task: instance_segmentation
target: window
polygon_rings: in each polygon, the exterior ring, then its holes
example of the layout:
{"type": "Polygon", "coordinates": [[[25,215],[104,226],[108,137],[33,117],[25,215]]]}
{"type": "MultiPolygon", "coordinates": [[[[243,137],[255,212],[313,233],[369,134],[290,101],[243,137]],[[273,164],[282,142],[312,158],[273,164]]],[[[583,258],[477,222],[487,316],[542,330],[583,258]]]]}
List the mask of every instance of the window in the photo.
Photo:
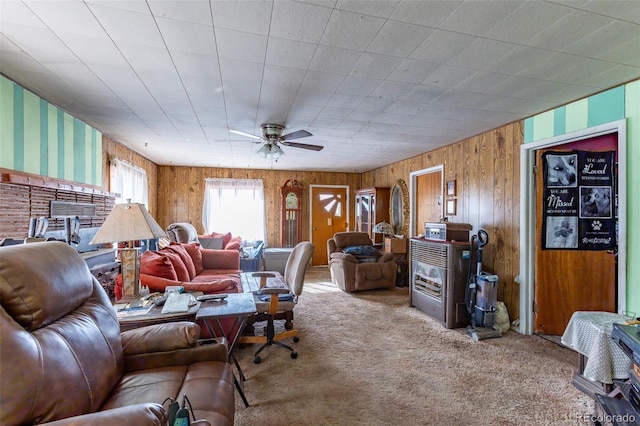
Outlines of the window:
{"type": "Polygon", "coordinates": [[[125,161],[117,159],[113,159],[110,163],[110,191],[120,194],[120,198],[116,198],[116,203],[125,203],[129,199],[135,203],[143,203],[148,209],[148,184],[146,171],[140,167],[131,164],[125,161]]]}
{"type": "Polygon", "coordinates": [[[235,236],[239,236],[246,240],[266,240],[265,221],[264,186],[261,179],[234,179],[208,178],[205,182],[205,192],[203,210],[203,225],[207,233],[217,232],[222,233],[230,232],[235,236]]]}

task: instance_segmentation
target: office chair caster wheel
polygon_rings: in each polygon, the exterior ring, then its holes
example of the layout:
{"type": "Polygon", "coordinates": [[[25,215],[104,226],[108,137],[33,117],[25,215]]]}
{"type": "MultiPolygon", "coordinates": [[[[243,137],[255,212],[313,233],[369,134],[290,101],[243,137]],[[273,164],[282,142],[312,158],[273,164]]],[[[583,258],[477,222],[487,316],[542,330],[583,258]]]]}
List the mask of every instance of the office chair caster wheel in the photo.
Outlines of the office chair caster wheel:
{"type": "Polygon", "coordinates": [[[291,357],[292,359],[296,359],[298,357],[298,353],[294,351],[291,352],[291,357]]]}
{"type": "Polygon", "coordinates": [[[254,364],[258,364],[262,361],[261,360],[260,356],[255,356],[253,360],[254,364]]]}
{"type": "Polygon", "coordinates": [[[297,343],[300,340],[298,336],[294,336],[293,338],[293,342],[297,343]]]}

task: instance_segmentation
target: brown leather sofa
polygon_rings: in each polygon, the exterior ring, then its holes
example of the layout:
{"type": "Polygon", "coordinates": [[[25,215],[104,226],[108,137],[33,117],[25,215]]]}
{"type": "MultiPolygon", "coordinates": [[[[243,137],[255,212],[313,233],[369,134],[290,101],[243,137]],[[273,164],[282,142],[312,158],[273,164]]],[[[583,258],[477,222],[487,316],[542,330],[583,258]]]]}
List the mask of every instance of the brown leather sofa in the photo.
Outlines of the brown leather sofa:
{"type": "Polygon", "coordinates": [[[199,424],[232,425],[234,421],[234,385],[231,367],[228,363],[226,341],[206,345],[198,342],[200,327],[188,321],[154,325],[121,333],[116,315],[104,289],[91,274],[83,259],[72,248],[61,242],[41,242],[0,248],[0,425],[19,425],[51,422],[56,425],[167,425],[166,412],[163,402],[168,397],[181,401],[186,393],[199,424]]]}
{"type": "Polygon", "coordinates": [[[345,291],[349,292],[382,288],[395,288],[397,267],[392,253],[382,253],[374,249],[373,244],[367,233],[361,232],[339,232],[327,241],[327,247],[329,259],[329,265],[332,282],[345,291]]]}

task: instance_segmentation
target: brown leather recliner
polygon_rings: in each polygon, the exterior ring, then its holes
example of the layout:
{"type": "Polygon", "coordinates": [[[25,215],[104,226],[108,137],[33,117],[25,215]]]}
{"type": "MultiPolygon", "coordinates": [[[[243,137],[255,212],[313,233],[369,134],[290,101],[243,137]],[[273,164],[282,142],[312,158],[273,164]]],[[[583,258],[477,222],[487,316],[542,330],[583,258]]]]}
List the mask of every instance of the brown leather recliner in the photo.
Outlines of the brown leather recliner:
{"type": "Polygon", "coordinates": [[[345,291],[349,292],[382,288],[395,288],[397,267],[392,253],[378,253],[374,256],[360,256],[343,252],[348,248],[373,247],[373,243],[366,232],[339,232],[327,241],[327,247],[329,259],[329,265],[332,282],[345,291]]]}
{"type": "Polygon", "coordinates": [[[121,333],[115,312],[105,291],[92,275],[82,257],[66,244],[59,241],[0,247],[0,425],[17,425],[53,422],[57,425],[74,424],[109,425],[118,424],[159,425],[168,423],[162,402],[169,397],[181,401],[186,393],[197,420],[216,425],[232,425],[234,420],[234,385],[231,367],[227,362],[227,341],[205,345],[198,342],[200,327],[192,322],[177,322],[149,326],[121,333]]]}

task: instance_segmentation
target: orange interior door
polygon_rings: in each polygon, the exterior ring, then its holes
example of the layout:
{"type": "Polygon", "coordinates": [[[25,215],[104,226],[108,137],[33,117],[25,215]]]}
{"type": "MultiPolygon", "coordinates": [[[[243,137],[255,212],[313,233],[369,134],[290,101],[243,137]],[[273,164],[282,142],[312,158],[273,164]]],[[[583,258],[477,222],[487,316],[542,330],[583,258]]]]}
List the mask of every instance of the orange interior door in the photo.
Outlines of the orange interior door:
{"type": "MultiPolygon", "coordinates": [[[[541,250],[544,194],[543,187],[542,154],[545,150],[540,150],[537,154],[536,200],[536,248],[535,279],[535,332],[539,334],[562,335],[574,311],[599,311],[616,312],[615,258],[610,252],[585,250],[541,250]]],[[[553,151],[565,150],[564,146],[560,149],[553,149],[553,151]]]]}
{"type": "Polygon", "coordinates": [[[316,246],[312,258],[312,265],[328,265],[327,248],[327,240],[333,237],[334,233],[339,232],[346,231],[348,222],[347,213],[347,187],[317,187],[311,187],[311,242],[316,246]]]}

